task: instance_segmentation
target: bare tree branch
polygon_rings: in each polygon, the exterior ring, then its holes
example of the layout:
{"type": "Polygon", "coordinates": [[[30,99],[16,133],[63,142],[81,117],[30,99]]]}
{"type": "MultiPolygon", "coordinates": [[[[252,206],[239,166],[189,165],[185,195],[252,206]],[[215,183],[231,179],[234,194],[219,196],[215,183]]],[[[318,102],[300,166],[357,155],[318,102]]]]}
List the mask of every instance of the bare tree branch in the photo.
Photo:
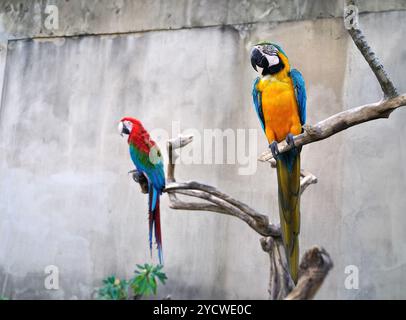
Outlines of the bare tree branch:
{"type": "Polygon", "coordinates": [[[317,177],[312,174],[312,173],[302,170],[301,171],[301,180],[300,191],[300,195],[302,195],[305,190],[312,184],[316,184],[318,182],[317,177]]]}
{"type": "Polygon", "coordinates": [[[260,241],[262,249],[269,254],[270,263],[269,280],[268,291],[270,300],[279,300],[283,299],[291,292],[294,287],[294,283],[290,275],[288,267],[285,253],[283,245],[281,238],[273,238],[270,237],[266,238],[262,238],[260,241]]]}
{"type": "MultiPolygon", "coordinates": [[[[379,61],[379,60],[368,44],[362,31],[357,24],[353,24],[352,28],[348,29],[349,34],[357,47],[371,68],[375,75],[381,87],[384,94],[385,98],[392,98],[397,96],[398,94],[396,89],[385,70],[383,66],[379,61]]],[[[351,12],[351,6],[355,5],[355,0],[346,0],[346,6],[344,14],[344,19],[346,19],[351,12]]]]}
{"type": "MultiPolygon", "coordinates": [[[[167,146],[169,156],[169,160],[167,174],[167,181],[171,181],[166,187],[164,192],[168,193],[170,202],[171,209],[186,210],[191,210],[208,211],[230,215],[238,218],[246,223],[259,234],[263,236],[267,236],[280,237],[280,231],[279,227],[270,223],[267,215],[261,214],[244,203],[220,191],[214,187],[194,181],[177,183],[174,175],[175,171],[175,161],[178,157],[177,150],[192,142],[193,138],[192,136],[185,137],[180,135],[178,138],[169,140],[167,146]],[[180,200],[175,193],[183,195],[202,199],[211,203],[197,202],[188,202],[180,200]]],[[[313,175],[309,173],[302,172],[301,193],[310,185],[317,182],[317,178],[313,175]]]]}
{"type": "Polygon", "coordinates": [[[132,174],[132,176],[133,180],[139,184],[141,189],[141,192],[147,195],[149,187],[148,186],[148,181],[144,174],[143,174],[136,169],[133,170],[129,171],[128,174],[132,174]]]}
{"type": "MultiPolygon", "coordinates": [[[[375,103],[365,105],[340,112],[320,122],[313,126],[304,126],[304,133],[301,134],[294,137],[294,144],[297,147],[325,139],[350,127],[369,121],[381,118],[388,118],[392,111],[400,107],[406,105],[406,94],[402,94],[402,95],[375,103]]],[[[273,156],[270,150],[266,150],[259,158],[260,161],[271,161],[273,156]]],[[[284,140],[277,145],[281,154],[282,153],[292,149],[284,140]]]]}
{"type": "MultiPolygon", "coordinates": [[[[261,245],[264,251],[269,254],[270,266],[269,295],[271,299],[283,299],[291,292],[294,287],[293,279],[291,279],[284,250],[279,227],[269,223],[269,218],[265,215],[259,213],[247,205],[239,201],[211,186],[194,181],[177,183],[174,175],[175,171],[175,161],[178,157],[177,150],[192,142],[193,136],[183,137],[181,136],[176,139],[169,140],[167,146],[169,156],[169,160],[167,174],[167,180],[170,182],[164,191],[168,194],[170,202],[170,207],[174,209],[198,211],[209,211],[219,213],[236,217],[248,224],[253,230],[266,237],[261,239],[261,245]],[[177,195],[192,197],[201,199],[208,202],[188,202],[180,200],[177,195]]],[[[310,185],[317,182],[317,178],[312,174],[301,170],[301,193],[310,185]]]]}
{"type": "Polygon", "coordinates": [[[299,300],[312,299],[315,295],[322,284],[329,271],[333,268],[333,263],[327,251],[321,247],[315,246],[307,251],[302,258],[299,268],[298,282],[295,288],[286,296],[285,300],[299,300]]]}
{"type": "Polygon", "coordinates": [[[173,183],[169,185],[165,188],[165,191],[168,192],[179,190],[199,190],[214,196],[215,197],[223,200],[233,206],[237,208],[241,211],[255,220],[262,224],[268,225],[269,221],[268,217],[259,213],[245,204],[218,190],[214,187],[197,182],[193,181],[189,182],[181,183],[173,183]]]}
{"type": "Polygon", "coordinates": [[[261,235],[279,237],[280,233],[279,227],[269,223],[269,218],[265,215],[259,213],[247,205],[241,202],[211,186],[194,181],[181,183],[177,183],[174,175],[175,169],[175,159],[177,159],[178,155],[176,150],[181,148],[192,142],[193,138],[192,136],[185,137],[181,136],[177,138],[170,140],[167,145],[169,157],[167,176],[167,181],[171,181],[163,192],[169,193],[170,207],[174,209],[209,211],[230,215],[238,218],[245,222],[252,228],[261,235]],[[207,201],[211,203],[195,202],[187,202],[178,199],[175,193],[198,198],[207,201]]]}
{"type": "Polygon", "coordinates": [[[208,211],[220,213],[224,214],[228,214],[228,211],[216,205],[211,204],[207,203],[197,202],[185,202],[180,200],[176,197],[175,193],[168,193],[169,199],[170,197],[170,202],[169,207],[176,210],[181,210],[202,211],[208,211]]]}
{"type": "Polygon", "coordinates": [[[174,182],[175,180],[175,163],[178,157],[178,154],[176,150],[177,150],[184,147],[193,141],[193,135],[180,135],[179,137],[171,139],[172,140],[167,141],[167,149],[169,160],[167,170],[167,182],[174,182]]]}
{"type": "MultiPolygon", "coordinates": [[[[232,216],[236,217],[247,223],[253,229],[260,234],[266,236],[272,235],[273,236],[279,236],[280,232],[279,227],[268,224],[268,219],[266,216],[266,221],[262,220],[257,220],[253,217],[249,215],[244,211],[222,199],[211,194],[203,191],[195,191],[195,189],[188,189],[186,186],[186,190],[180,189],[181,190],[171,189],[165,191],[171,193],[176,192],[179,194],[195,197],[206,200],[212,203],[220,209],[221,209],[221,212],[218,210],[211,210],[211,211],[222,213],[232,216]]],[[[191,207],[189,210],[193,210],[191,207]]]]}

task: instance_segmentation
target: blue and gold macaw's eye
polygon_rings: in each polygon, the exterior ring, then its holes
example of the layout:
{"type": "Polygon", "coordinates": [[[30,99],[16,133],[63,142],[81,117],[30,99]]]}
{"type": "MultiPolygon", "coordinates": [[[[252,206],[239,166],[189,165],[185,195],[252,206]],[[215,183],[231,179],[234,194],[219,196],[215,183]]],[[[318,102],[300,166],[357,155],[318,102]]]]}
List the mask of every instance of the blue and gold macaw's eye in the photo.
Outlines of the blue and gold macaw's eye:
{"type": "Polygon", "coordinates": [[[266,45],[263,47],[263,51],[265,54],[272,55],[277,55],[279,51],[275,46],[271,45],[266,45]]]}

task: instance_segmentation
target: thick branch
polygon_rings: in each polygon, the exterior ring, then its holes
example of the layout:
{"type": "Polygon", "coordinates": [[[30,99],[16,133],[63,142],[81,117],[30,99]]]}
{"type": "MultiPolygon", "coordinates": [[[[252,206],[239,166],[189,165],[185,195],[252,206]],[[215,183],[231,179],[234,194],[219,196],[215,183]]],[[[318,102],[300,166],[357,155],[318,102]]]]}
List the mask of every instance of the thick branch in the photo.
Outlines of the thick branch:
{"type": "MultiPolygon", "coordinates": [[[[261,214],[244,203],[226,194],[211,186],[194,181],[181,183],[177,183],[174,175],[175,171],[175,161],[178,157],[177,150],[187,145],[193,140],[192,136],[185,137],[181,136],[175,139],[169,140],[167,145],[169,158],[167,173],[167,181],[170,182],[164,190],[169,195],[170,205],[171,209],[185,210],[208,211],[230,215],[238,218],[245,222],[258,233],[263,236],[280,237],[280,231],[279,227],[270,223],[268,216],[261,214]],[[187,202],[179,199],[175,194],[179,194],[202,199],[211,203],[201,202],[187,202]]],[[[312,174],[302,172],[301,193],[310,185],[317,182],[317,178],[312,174]]]]}
{"type": "Polygon", "coordinates": [[[182,135],[177,138],[170,139],[167,143],[167,149],[168,153],[169,161],[167,169],[167,182],[174,182],[175,180],[175,164],[176,160],[178,157],[177,151],[175,150],[182,148],[187,145],[193,141],[193,137],[192,135],[184,136],[182,135]]]}
{"type": "Polygon", "coordinates": [[[258,221],[264,224],[268,224],[268,217],[259,213],[245,204],[220,191],[215,188],[211,186],[207,185],[194,181],[182,183],[173,183],[166,187],[164,191],[169,192],[179,190],[200,190],[212,195],[225,201],[229,203],[230,205],[234,206],[249,216],[258,221]]]}
{"type": "MultiPolygon", "coordinates": [[[[379,83],[386,98],[392,98],[398,95],[397,91],[394,85],[390,79],[383,66],[379,61],[375,54],[370,47],[365,38],[362,31],[358,26],[358,25],[353,23],[351,27],[348,31],[352,39],[359,50],[371,68],[375,75],[379,83]]],[[[351,6],[354,6],[354,0],[346,0],[346,6],[344,14],[344,19],[346,19],[351,12],[351,6]]]]}
{"type": "Polygon", "coordinates": [[[270,264],[270,276],[268,289],[269,295],[270,300],[279,300],[283,299],[291,292],[294,287],[294,283],[290,275],[288,267],[285,253],[283,245],[281,238],[269,238],[263,238],[260,240],[261,244],[263,250],[269,254],[270,264]]]}
{"type": "Polygon", "coordinates": [[[298,282],[296,286],[285,299],[288,300],[303,300],[312,299],[322,284],[329,271],[333,268],[333,263],[329,255],[325,249],[317,246],[315,246],[307,251],[302,258],[299,268],[299,275],[298,282]]]}
{"type": "Polygon", "coordinates": [[[180,200],[176,197],[174,193],[168,193],[169,199],[170,197],[170,202],[169,207],[173,209],[180,210],[206,211],[217,212],[217,213],[228,214],[227,210],[224,209],[219,207],[219,206],[207,203],[195,202],[185,202],[180,200]]]}
{"type": "Polygon", "coordinates": [[[247,205],[222,192],[211,186],[194,181],[182,183],[177,183],[174,175],[175,169],[175,162],[178,156],[177,150],[187,145],[193,140],[192,136],[185,137],[181,136],[177,138],[170,140],[167,145],[169,158],[167,173],[167,181],[170,182],[165,189],[164,192],[168,193],[170,202],[170,207],[174,209],[209,211],[230,215],[238,218],[245,222],[252,228],[260,234],[264,236],[269,236],[280,237],[280,230],[277,226],[270,224],[267,216],[259,213],[247,205]],[[186,202],[177,198],[176,193],[188,196],[196,197],[207,201],[211,203],[197,202],[186,202]]]}
{"type": "MultiPolygon", "coordinates": [[[[406,105],[406,94],[405,94],[379,102],[361,106],[340,112],[320,122],[313,126],[305,126],[304,128],[305,132],[294,137],[294,142],[297,147],[325,139],[350,127],[369,121],[381,118],[388,118],[392,111],[400,107],[406,105]]],[[[260,161],[271,161],[273,158],[271,151],[267,149],[259,158],[260,161]]],[[[279,151],[283,153],[293,148],[284,141],[278,144],[279,151]]]]}
{"type": "Polygon", "coordinates": [[[144,174],[143,174],[136,169],[130,171],[127,173],[132,174],[132,176],[133,180],[139,184],[141,189],[141,192],[145,194],[147,194],[149,189],[148,185],[148,181],[144,174]]]}
{"type": "Polygon", "coordinates": [[[259,221],[248,215],[243,211],[232,205],[222,199],[216,197],[206,192],[201,191],[189,190],[177,190],[176,192],[179,194],[195,197],[206,200],[214,204],[220,210],[210,210],[220,213],[236,217],[247,223],[249,226],[260,234],[266,236],[271,236],[280,237],[280,231],[278,227],[273,225],[269,224],[267,219],[266,223],[259,221]]]}
{"type": "Polygon", "coordinates": [[[300,194],[302,194],[311,184],[315,184],[318,182],[317,177],[312,174],[312,173],[301,170],[301,183],[300,194]]]}

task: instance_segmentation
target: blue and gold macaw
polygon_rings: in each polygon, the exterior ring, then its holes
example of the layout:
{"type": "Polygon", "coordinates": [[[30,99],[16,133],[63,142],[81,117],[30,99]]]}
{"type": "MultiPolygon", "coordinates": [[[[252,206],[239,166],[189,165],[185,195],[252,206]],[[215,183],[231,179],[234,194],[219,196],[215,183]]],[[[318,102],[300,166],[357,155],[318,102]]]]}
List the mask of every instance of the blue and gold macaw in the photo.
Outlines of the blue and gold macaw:
{"type": "Polygon", "coordinates": [[[280,46],[269,42],[263,42],[254,46],[251,52],[251,64],[260,76],[254,80],[252,93],[255,109],[258,115],[262,127],[268,140],[270,148],[277,164],[278,197],[281,231],[291,276],[294,282],[297,282],[299,258],[300,206],[300,148],[295,147],[284,153],[279,153],[277,144],[285,139],[289,145],[294,145],[293,136],[301,133],[306,120],[306,92],[304,79],[298,70],[290,68],[289,60],[280,46]]]}

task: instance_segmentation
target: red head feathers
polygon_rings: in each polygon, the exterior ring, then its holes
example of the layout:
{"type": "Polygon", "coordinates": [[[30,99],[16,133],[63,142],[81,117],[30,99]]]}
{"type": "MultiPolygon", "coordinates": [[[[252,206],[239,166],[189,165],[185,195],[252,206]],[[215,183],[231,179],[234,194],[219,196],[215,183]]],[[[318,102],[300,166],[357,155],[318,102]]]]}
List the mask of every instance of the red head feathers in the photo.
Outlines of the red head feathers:
{"type": "Polygon", "coordinates": [[[120,121],[118,128],[119,132],[122,136],[127,133],[128,137],[128,143],[133,145],[144,152],[148,153],[151,147],[155,146],[155,142],[151,139],[148,133],[145,129],[142,124],[138,119],[130,117],[123,117],[120,121]]]}

